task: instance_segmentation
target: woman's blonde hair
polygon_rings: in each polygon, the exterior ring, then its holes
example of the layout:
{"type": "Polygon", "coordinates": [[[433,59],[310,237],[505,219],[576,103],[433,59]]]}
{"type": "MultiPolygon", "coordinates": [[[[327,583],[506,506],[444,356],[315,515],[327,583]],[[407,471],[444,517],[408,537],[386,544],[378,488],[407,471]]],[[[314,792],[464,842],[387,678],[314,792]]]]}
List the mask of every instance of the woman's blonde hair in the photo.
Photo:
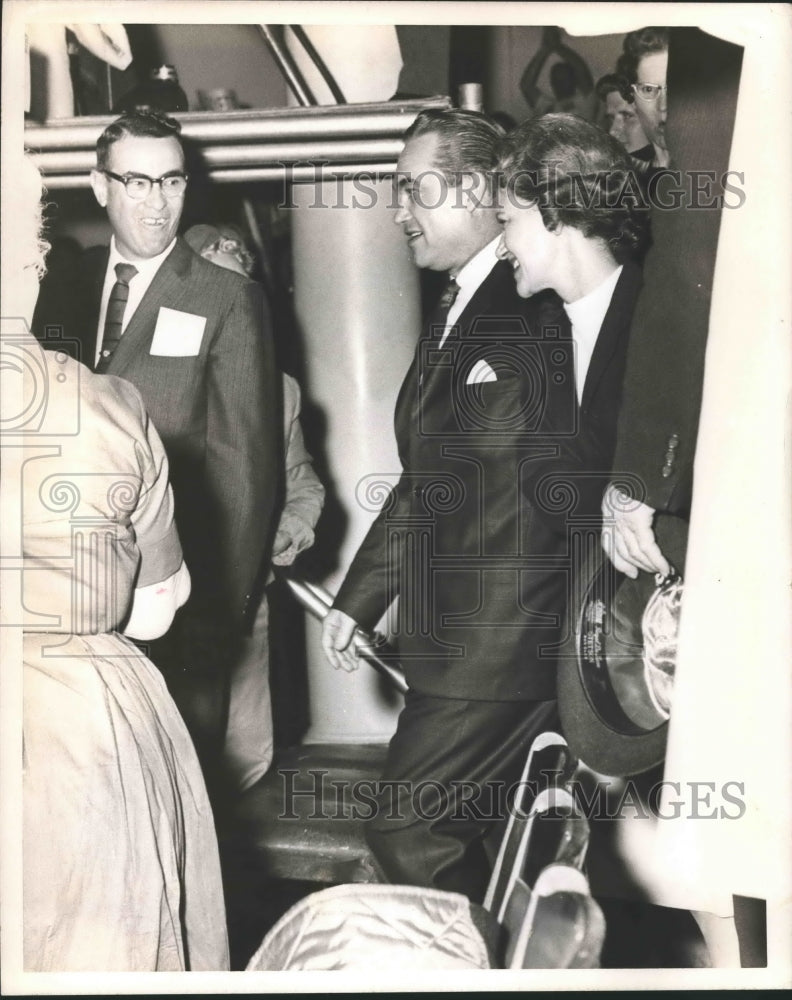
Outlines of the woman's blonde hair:
{"type": "Polygon", "coordinates": [[[50,249],[50,243],[44,238],[43,199],[44,189],[41,175],[33,159],[24,151],[19,158],[18,169],[9,173],[16,178],[15,195],[10,211],[6,211],[3,221],[3,243],[13,257],[17,267],[25,269],[33,267],[40,281],[46,272],[46,257],[50,249]]]}

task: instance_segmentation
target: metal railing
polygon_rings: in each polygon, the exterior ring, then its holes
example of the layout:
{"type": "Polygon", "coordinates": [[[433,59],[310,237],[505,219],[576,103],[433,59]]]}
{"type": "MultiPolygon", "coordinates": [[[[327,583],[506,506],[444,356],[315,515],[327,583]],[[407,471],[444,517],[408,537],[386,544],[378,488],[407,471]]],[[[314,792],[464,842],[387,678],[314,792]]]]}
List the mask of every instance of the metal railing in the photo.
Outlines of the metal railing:
{"type": "MultiPolygon", "coordinates": [[[[317,164],[328,177],[340,174],[392,174],[403,145],[402,135],[422,109],[451,107],[450,98],[439,96],[422,99],[373,103],[220,112],[188,112],[173,115],[182,123],[182,136],[210,179],[220,182],[251,182],[277,180],[284,177],[307,182],[323,179],[317,175],[317,164]]],[[[48,190],[88,187],[90,170],[95,166],[95,146],[98,136],[116,115],[66,119],[25,126],[25,144],[43,175],[48,190]]]]}
{"type": "MultiPolygon", "coordinates": [[[[385,639],[378,635],[371,636],[358,628],[353,636],[352,642],[359,656],[385,677],[397,689],[404,694],[407,690],[407,684],[400,666],[381,657],[377,652],[377,648],[384,651],[385,639]]],[[[323,620],[333,604],[333,597],[327,590],[319,585],[282,575],[281,577],[288,585],[299,602],[318,620],[323,620]]]]}

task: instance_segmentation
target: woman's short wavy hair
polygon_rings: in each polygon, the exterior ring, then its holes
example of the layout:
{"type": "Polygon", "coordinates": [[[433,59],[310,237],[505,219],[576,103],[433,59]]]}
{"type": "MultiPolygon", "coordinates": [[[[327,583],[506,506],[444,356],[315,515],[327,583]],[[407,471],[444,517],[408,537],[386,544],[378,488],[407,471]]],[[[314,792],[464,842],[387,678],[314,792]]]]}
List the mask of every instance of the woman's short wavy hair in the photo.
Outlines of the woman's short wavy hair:
{"type": "Polygon", "coordinates": [[[627,34],[623,42],[623,51],[617,62],[617,73],[624,75],[630,84],[637,82],[637,71],[639,63],[644,56],[655,53],[668,51],[669,45],[669,34],[667,28],[651,26],[636,30],[627,34]]]}
{"type": "Polygon", "coordinates": [[[21,156],[19,168],[16,174],[18,181],[16,204],[16,219],[8,225],[8,231],[4,233],[4,238],[11,241],[24,268],[34,268],[40,281],[46,272],[46,257],[52,247],[44,236],[43,199],[44,190],[40,172],[29,154],[25,153],[21,156]]]}
{"type": "Polygon", "coordinates": [[[601,129],[578,115],[557,113],[528,119],[505,137],[500,144],[499,181],[504,197],[537,204],[548,232],[565,225],[580,230],[587,238],[603,240],[618,262],[641,256],[648,243],[648,208],[644,202],[630,160],[620,143],[601,129]]]}

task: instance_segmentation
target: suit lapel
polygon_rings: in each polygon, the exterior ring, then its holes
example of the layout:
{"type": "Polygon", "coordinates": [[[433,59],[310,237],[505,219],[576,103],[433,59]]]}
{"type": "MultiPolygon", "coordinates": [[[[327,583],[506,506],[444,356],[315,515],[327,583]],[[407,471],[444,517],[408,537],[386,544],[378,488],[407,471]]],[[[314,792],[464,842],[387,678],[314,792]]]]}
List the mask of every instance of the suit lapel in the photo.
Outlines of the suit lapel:
{"type": "Polygon", "coordinates": [[[497,297],[497,292],[502,286],[505,276],[513,285],[513,278],[509,266],[504,262],[498,261],[479,286],[471,299],[464,308],[455,325],[458,329],[457,341],[469,332],[476,319],[481,316],[494,315],[495,311],[493,304],[497,297]]]}
{"type": "Polygon", "coordinates": [[[405,381],[405,404],[409,403],[412,408],[422,405],[429,389],[434,387],[438,381],[440,372],[448,367],[448,362],[458,343],[458,332],[459,321],[451,328],[441,349],[440,345],[448,311],[438,304],[429,313],[424,321],[413,364],[405,381]]]}
{"type": "Polygon", "coordinates": [[[182,283],[189,270],[191,249],[179,238],[174,248],[161,265],[129,323],[108,366],[108,373],[123,376],[126,371],[135,364],[135,360],[141,352],[149,353],[160,307],[166,303],[173,308],[179,308],[182,283]]]}
{"type": "MultiPolygon", "coordinates": [[[[438,383],[440,371],[449,372],[457,361],[460,347],[468,336],[477,318],[495,314],[493,303],[502,278],[499,262],[485,278],[450,330],[441,350],[439,349],[440,337],[433,337],[431,342],[439,351],[438,363],[425,365],[425,375],[421,384],[422,393],[426,393],[428,387],[432,387],[438,383]]],[[[431,317],[424,334],[427,339],[422,342],[424,352],[430,342],[428,338],[431,334],[431,317]]],[[[423,362],[427,360],[424,354],[423,362]]]]}
{"type": "Polygon", "coordinates": [[[626,262],[617,283],[596,342],[584,385],[581,407],[585,410],[590,404],[600,382],[622,338],[628,336],[631,319],[641,283],[641,271],[633,262],[626,262]]]}
{"type": "MultiPolygon", "coordinates": [[[[511,302],[514,297],[514,281],[511,269],[507,263],[498,261],[471,298],[450,331],[441,349],[439,350],[440,336],[432,336],[432,326],[437,324],[438,311],[434,308],[424,322],[422,332],[412,364],[401,387],[396,406],[396,419],[397,435],[410,435],[417,419],[418,407],[425,406],[430,393],[439,391],[439,387],[450,384],[451,370],[457,359],[461,347],[478,317],[495,317],[498,313],[498,303],[511,302]],[[427,352],[433,349],[443,351],[436,365],[430,362],[427,352]],[[446,373],[447,379],[441,378],[441,373],[446,373]]],[[[449,397],[448,406],[452,403],[449,397]]]]}

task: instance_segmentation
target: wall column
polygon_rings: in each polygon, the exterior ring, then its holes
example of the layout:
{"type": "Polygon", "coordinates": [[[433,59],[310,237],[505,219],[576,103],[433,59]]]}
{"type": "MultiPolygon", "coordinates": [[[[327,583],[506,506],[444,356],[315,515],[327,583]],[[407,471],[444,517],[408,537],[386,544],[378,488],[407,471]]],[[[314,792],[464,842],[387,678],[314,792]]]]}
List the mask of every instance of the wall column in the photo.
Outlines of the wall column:
{"type": "MultiPolygon", "coordinates": [[[[335,594],[357,549],[375,515],[376,503],[361,501],[359,486],[371,475],[393,482],[400,471],[393,431],[393,413],[396,396],[412,358],[420,325],[419,279],[400,230],[393,222],[394,198],[391,181],[357,180],[293,186],[293,242],[295,307],[303,341],[305,364],[305,396],[325,417],[325,455],[331,479],[328,484],[348,518],[343,537],[338,539],[339,569],[321,582],[335,594]]],[[[402,702],[401,696],[389,690],[377,673],[364,662],[355,674],[332,669],[321,650],[319,622],[309,617],[306,627],[310,721],[306,742],[385,742],[391,737],[402,702]]]]}

